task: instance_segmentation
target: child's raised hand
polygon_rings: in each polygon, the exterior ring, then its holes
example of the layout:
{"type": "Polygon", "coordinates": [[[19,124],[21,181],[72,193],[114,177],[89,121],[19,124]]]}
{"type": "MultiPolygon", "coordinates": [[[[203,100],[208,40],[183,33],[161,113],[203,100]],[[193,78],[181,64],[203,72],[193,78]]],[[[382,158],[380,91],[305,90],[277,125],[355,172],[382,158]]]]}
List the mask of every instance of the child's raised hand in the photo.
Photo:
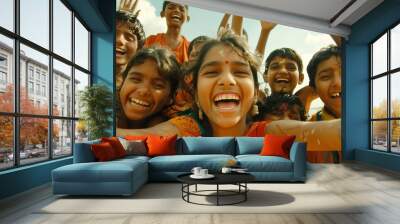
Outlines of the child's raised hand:
{"type": "Polygon", "coordinates": [[[119,8],[120,11],[123,11],[133,13],[135,10],[139,1],[140,0],[121,0],[119,8]]]}
{"type": "Polygon", "coordinates": [[[269,30],[269,31],[273,29],[277,24],[275,23],[270,22],[266,21],[264,21],[260,20],[261,26],[263,30],[269,30]]]}

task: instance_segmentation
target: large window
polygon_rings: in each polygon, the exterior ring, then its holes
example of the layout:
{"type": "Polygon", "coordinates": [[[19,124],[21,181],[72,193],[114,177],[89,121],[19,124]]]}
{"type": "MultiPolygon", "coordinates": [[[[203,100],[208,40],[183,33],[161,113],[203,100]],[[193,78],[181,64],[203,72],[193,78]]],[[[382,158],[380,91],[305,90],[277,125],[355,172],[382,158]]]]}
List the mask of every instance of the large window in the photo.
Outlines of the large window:
{"type": "Polygon", "coordinates": [[[371,59],[371,78],[370,76],[371,87],[371,149],[395,153],[400,153],[400,92],[399,88],[400,84],[400,23],[388,30],[370,45],[371,59]]]}
{"type": "Polygon", "coordinates": [[[1,0],[0,7],[0,163],[0,170],[8,169],[71,155],[75,141],[87,139],[85,125],[81,124],[77,127],[79,116],[78,106],[79,100],[79,92],[90,84],[90,33],[87,27],[64,0],[1,0]]]}

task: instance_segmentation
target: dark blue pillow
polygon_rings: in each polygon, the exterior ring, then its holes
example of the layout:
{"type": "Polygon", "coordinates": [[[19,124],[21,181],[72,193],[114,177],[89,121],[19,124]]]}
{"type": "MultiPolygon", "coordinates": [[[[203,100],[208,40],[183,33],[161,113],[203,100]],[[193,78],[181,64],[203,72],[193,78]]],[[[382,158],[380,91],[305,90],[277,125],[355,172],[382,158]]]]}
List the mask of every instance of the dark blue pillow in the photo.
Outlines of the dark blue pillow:
{"type": "Polygon", "coordinates": [[[91,150],[91,145],[94,144],[98,144],[102,141],[98,140],[92,140],[94,141],[90,141],[79,143],[75,143],[74,151],[73,156],[73,161],[74,163],[78,163],[95,162],[96,160],[92,151],[91,150]]]}

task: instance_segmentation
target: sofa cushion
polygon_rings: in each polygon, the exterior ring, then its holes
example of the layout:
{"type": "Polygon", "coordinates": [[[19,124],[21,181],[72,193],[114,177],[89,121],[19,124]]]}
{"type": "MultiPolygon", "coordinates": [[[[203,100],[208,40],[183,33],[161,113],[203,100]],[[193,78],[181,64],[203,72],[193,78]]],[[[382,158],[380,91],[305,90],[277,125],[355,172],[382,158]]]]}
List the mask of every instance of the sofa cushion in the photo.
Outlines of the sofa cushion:
{"type": "Polygon", "coordinates": [[[84,142],[75,143],[75,145],[73,155],[73,162],[75,163],[94,162],[96,161],[96,157],[95,159],[93,152],[91,150],[91,145],[93,144],[97,144],[101,143],[100,139],[96,139],[98,140],[95,140],[84,142]]]}
{"type": "Polygon", "coordinates": [[[176,143],[177,135],[169,136],[156,136],[150,135],[152,136],[148,136],[146,142],[147,142],[148,152],[148,156],[155,157],[153,156],[171,155],[175,155],[176,153],[176,143]]]}
{"type": "Polygon", "coordinates": [[[119,158],[118,157],[115,152],[115,151],[110,143],[106,142],[104,142],[97,144],[93,144],[91,145],[91,149],[97,161],[101,161],[100,162],[113,160],[117,158],[119,158]]]}
{"type": "Polygon", "coordinates": [[[53,181],[64,182],[127,182],[132,181],[133,172],[137,172],[142,169],[142,167],[147,165],[146,162],[140,160],[122,161],[117,161],[102,162],[90,163],[80,163],[67,165],[53,170],[53,181]]]}
{"type": "Polygon", "coordinates": [[[295,135],[289,135],[291,136],[285,135],[276,135],[267,134],[264,138],[264,144],[262,149],[260,155],[265,156],[280,156],[289,159],[290,149],[296,137],[295,135]]]}
{"type": "Polygon", "coordinates": [[[259,154],[262,148],[263,148],[264,138],[262,137],[236,137],[236,144],[237,142],[236,149],[236,155],[251,154],[259,154]]]}
{"type": "Polygon", "coordinates": [[[217,154],[234,155],[235,151],[235,142],[233,137],[183,137],[178,141],[177,148],[177,154],[191,155],[208,154],[217,154]]]}
{"type": "Polygon", "coordinates": [[[114,150],[115,154],[117,158],[121,158],[125,156],[126,156],[126,152],[123,146],[117,137],[104,137],[100,139],[103,142],[107,142],[111,144],[114,150]]]}
{"type": "Polygon", "coordinates": [[[126,162],[128,163],[132,161],[132,160],[136,160],[146,162],[150,159],[150,157],[144,156],[132,155],[128,155],[130,156],[126,156],[126,157],[115,160],[112,162],[126,162]]]}
{"type": "Polygon", "coordinates": [[[149,160],[149,170],[153,172],[155,171],[172,172],[170,171],[177,172],[191,172],[192,167],[202,167],[208,169],[212,172],[216,172],[220,170],[224,166],[225,166],[228,160],[235,159],[232,155],[221,155],[209,154],[207,155],[185,155],[163,156],[155,157],[149,160]]]}
{"type": "Polygon", "coordinates": [[[293,163],[289,160],[282,157],[274,156],[270,156],[250,155],[239,155],[235,157],[238,161],[241,168],[247,168],[249,172],[293,172],[293,163]]]}
{"type": "Polygon", "coordinates": [[[123,138],[119,138],[119,139],[125,150],[127,156],[130,155],[135,155],[146,156],[147,154],[147,150],[145,141],[139,140],[127,140],[123,138]]]}

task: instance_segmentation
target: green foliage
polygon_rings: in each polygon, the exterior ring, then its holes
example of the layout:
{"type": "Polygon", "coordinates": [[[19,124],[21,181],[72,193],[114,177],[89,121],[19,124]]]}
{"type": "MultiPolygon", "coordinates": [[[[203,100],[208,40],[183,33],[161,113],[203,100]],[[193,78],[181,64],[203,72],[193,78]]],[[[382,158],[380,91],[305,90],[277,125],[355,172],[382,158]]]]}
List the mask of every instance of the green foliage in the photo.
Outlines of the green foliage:
{"type": "Polygon", "coordinates": [[[87,126],[89,134],[89,140],[91,140],[107,136],[110,134],[106,131],[112,126],[112,119],[113,95],[111,91],[105,85],[99,84],[95,84],[85,88],[80,94],[80,102],[79,106],[82,108],[82,112],[81,119],[84,120],[87,126]]]}

